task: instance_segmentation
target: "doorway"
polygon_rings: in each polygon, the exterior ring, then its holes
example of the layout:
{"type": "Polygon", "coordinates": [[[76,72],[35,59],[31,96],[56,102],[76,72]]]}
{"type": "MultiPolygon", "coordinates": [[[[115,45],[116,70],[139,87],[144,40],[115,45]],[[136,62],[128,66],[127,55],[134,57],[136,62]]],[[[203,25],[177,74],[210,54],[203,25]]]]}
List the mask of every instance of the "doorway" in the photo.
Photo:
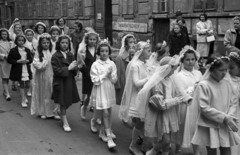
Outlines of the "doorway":
{"type": "Polygon", "coordinates": [[[170,23],[169,19],[162,18],[164,19],[158,19],[154,20],[154,35],[153,33],[154,41],[154,45],[156,45],[158,43],[163,43],[161,42],[165,41],[167,42],[168,34],[169,36],[170,27],[170,23]]]}
{"type": "Polygon", "coordinates": [[[97,33],[99,33],[101,39],[108,38],[109,41],[112,45],[112,1],[110,0],[104,0],[98,1],[100,0],[95,0],[95,29],[97,33]]]}

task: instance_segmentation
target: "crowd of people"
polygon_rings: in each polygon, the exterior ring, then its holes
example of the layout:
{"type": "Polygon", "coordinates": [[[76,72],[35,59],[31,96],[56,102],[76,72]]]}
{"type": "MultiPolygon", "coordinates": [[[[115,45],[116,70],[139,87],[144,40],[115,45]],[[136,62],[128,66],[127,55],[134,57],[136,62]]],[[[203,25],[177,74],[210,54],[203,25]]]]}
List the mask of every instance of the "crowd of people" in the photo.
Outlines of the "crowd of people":
{"type": "Polygon", "coordinates": [[[48,32],[45,24],[41,22],[36,23],[34,30],[27,28],[23,33],[19,19],[15,20],[9,30],[0,28],[0,70],[3,87],[3,95],[7,101],[11,100],[8,85],[10,79],[12,83],[12,89],[20,88],[21,104],[23,108],[30,106],[30,113],[44,119],[51,117],[63,121],[63,130],[68,132],[72,130],[67,119],[67,110],[72,104],[82,102],[81,111],[81,118],[85,120],[88,106],[92,106],[93,116],[90,122],[90,128],[93,133],[99,132],[99,138],[106,143],[109,149],[116,147],[114,140],[117,136],[112,132],[112,106],[120,104],[119,117],[125,124],[130,124],[132,128],[132,137],[129,146],[130,152],[135,155],[156,155],[159,151],[164,155],[168,155],[171,142],[176,145],[175,154],[180,155],[182,148],[193,148],[194,155],[200,155],[199,146],[205,146],[209,155],[216,155],[219,147],[221,155],[237,155],[240,151],[240,133],[238,121],[240,114],[239,102],[240,96],[240,17],[234,17],[234,29],[228,30],[225,35],[224,42],[227,51],[225,55],[218,53],[213,53],[209,58],[209,43],[204,40],[209,35],[213,34],[211,21],[207,20],[206,14],[201,14],[197,26],[197,46],[196,50],[191,46],[184,18],[178,18],[171,26],[172,30],[166,42],[158,43],[152,52],[152,46],[149,40],[136,42],[134,34],[126,34],[122,39],[122,45],[115,62],[110,59],[112,49],[107,39],[100,38],[98,33],[89,27],[84,28],[80,22],[76,21],[74,25],[74,31],[70,33],[69,28],[65,25],[65,21],[62,17],[56,21],[56,25],[52,26],[48,32]],[[80,72],[82,76],[82,99],[80,99],[76,82],[80,72]],[[203,58],[205,73],[199,71],[199,62],[203,58]],[[31,103],[27,100],[27,96],[31,96],[31,103]],[[141,150],[137,145],[141,143],[141,150]]]}

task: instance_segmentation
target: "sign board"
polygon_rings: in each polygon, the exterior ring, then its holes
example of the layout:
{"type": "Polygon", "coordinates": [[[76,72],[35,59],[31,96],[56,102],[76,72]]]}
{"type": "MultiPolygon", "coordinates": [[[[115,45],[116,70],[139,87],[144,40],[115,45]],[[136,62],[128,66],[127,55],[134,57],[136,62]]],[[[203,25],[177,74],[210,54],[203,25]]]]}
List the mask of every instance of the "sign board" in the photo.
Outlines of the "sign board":
{"type": "Polygon", "coordinates": [[[146,33],[148,29],[148,27],[147,23],[143,23],[127,22],[118,22],[114,21],[112,22],[113,30],[128,31],[137,32],[141,32],[146,33]]]}

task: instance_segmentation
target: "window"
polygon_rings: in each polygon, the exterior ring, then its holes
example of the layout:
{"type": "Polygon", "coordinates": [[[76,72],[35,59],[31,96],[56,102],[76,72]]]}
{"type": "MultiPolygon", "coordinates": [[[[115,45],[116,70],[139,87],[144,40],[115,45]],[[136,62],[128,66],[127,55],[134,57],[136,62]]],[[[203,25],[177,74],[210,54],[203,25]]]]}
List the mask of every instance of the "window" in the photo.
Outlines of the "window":
{"type": "Polygon", "coordinates": [[[153,0],[153,13],[167,12],[167,8],[168,4],[167,6],[167,0],[153,0]]]}
{"type": "Polygon", "coordinates": [[[75,0],[74,3],[74,9],[75,15],[81,15],[82,17],[83,13],[83,9],[82,0],[75,0]]]}
{"type": "Polygon", "coordinates": [[[205,10],[203,11],[207,10],[205,11],[210,10],[215,10],[216,8],[216,0],[194,0],[194,10],[197,11],[201,11],[205,10]]]}
{"type": "Polygon", "coordinates": [[[134,4],[134,0],[122,0],[122,14],[133,14],[134,12],[134,6],[133,8],[134,4]]]}

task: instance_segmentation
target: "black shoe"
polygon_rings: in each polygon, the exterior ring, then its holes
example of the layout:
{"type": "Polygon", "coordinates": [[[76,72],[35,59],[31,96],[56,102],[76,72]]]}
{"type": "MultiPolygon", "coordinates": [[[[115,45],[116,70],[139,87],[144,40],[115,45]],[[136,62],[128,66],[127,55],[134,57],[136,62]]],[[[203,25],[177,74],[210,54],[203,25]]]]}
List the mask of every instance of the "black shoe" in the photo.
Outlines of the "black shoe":
{"type": "Polygon", "coordinates": [[[142,145],[143,141],[143,138],[139,136],[138,137],[137,144],[140,145],[142,145]]]}
{"type": "Polygon", "coordinates": [[[11,101],[11,97],[10,96],[6,96],[6,100],[9,101],[11,101]]]}
{"type": "Polygon", "coordinates": [[[94,107],[92,105],[89,110],[91,112],[95,111],[94,110],[94,107]]]}
{"type": "Polygon", "coordinates": [[[15,85],[12,85],[12,91],[17,91],[17,89],[15,85]]]}

